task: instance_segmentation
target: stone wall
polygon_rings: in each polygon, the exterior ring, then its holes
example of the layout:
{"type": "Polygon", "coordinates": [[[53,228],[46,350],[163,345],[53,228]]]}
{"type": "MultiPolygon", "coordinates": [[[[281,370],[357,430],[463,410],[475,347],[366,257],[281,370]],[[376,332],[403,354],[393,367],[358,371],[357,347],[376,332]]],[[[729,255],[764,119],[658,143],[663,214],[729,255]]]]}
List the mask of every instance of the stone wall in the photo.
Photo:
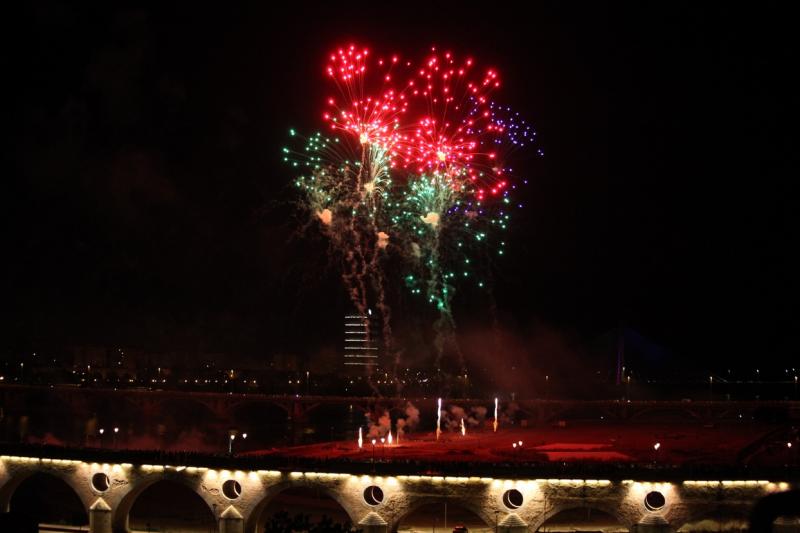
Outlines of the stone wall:
{"type": "Polygon", "coordinates": [[[565,510],[576,508],[590,508],[608,513],[631,531],[674,531],[687,523],[701,520],[714,510],[720,513],[749,510],[758,499],[771,492],[790,489],[786,482],[761,480],[687,481],[680,483],[654,483],[633,481],[533,479],[501,479],[470,477],[406,476],[372,476],[337,473],[220,470],[194,465],[163,465],[101,464],[82,461],[2,456],[0,460],[0,507],[7,511],[13,493],[22,481],[37,472],[49,474],[63,480],[73,489],[89,512],[91,531],[95,533],[121,532],[128,530],[128,515],[137,497],[155,482],[166,479],[182,484],[200,496],[218,521],[220,533],[254,533],[263,529],[265,508],[274,497],[284,490],[295,487],[314,488],[328,495],[341,505],[352,521],[366,532],[393,531],[406,516],[425,504],[449,501],[471,510],[490,527],[505,531],[534,531],[548,519],[565,510]],[[650,492],[660,493],[663,503],[655,496],[649,509],[645,500],[650,492]]]}

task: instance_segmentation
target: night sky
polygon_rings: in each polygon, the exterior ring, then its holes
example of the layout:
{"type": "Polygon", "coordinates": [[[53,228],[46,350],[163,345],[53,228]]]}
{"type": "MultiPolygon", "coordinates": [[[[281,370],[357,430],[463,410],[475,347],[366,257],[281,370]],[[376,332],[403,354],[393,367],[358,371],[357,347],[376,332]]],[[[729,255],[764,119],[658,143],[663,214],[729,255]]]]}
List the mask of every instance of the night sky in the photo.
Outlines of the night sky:
{"type": "MultiPolygon", "coordinates": [[[[397,4],[390,9],[362,2],[357,10],[259,7],[211,9],[188,3],[178,7],[85,9],[58,2],[35,2],[6,23],[4,116],[9,150],[2,197],[2,352],[84,345],[133,346],[152,351],[199,351],[265,358],[280,352],[307,354],[338,346],[347,302],[321,237],[294,235],[298,222],[292,206],[292,171],[280,160],[289,127],[314,131],[327,93],[322,67],[328,50],[354,40],[380,50],[420,54],[433,44],[469,54],[500,69],[506,84],[498,96],[536,125],[545,158],[525,157],[516,166],[530,183],[520,194],[527,208],[515,222],[506,257],[494,270],[495,314],[487,297],[462,290],[453,303],[460,333],[468,340],[501,326],[522,353],[545,337],[567,346],[584,345],[623,323],[700,368],[722,366],[736,357],[779,366],[797,359],[797,233],[790,219],[796,170],[789,167],[789,109],[797,106],[797,92],[789,82],[797,61],[786,14],[664,4],[656,8],[537,4],[525,11],[493,3],[455,8],[456,3],[397,4]]],[[[413,304],[400,298],[395,308],[398,332],[416,330],[413,304]]]]}

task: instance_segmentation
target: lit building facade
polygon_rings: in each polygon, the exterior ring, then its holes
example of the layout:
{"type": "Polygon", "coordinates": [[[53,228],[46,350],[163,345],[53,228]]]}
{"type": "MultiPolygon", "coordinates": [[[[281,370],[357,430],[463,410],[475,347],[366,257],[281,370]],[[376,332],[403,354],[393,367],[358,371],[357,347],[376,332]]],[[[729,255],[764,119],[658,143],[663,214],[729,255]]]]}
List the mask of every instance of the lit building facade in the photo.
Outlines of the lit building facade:
{"type": "Polygon", "coordinates": [[[344,365],[347,370],[366,370],[370,372],[379,364],[379,351],[376,332],[373,326],[372,314],[368,313],[367,315],[351,314],[344,317],[344,365]]]}

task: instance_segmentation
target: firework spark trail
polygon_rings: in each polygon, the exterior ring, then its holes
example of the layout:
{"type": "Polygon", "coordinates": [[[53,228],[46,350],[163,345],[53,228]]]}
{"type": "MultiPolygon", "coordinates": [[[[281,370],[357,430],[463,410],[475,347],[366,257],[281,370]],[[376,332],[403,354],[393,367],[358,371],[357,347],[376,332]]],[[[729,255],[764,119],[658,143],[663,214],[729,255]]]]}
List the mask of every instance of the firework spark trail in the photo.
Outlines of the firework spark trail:
{"type": "MultiPolygon", "coordinates": [[[[429,303],[436,306],[438,317],[433,324],[436,335],[434,342],[435,352],[435,366],[440,369],[447,348],[451,347],[456,358],[459,370],[464,367],[463,357],[457,342],[451,304],[456,289],[452,282],[456,274],[451,271],[445,271],[442,264],[443,242],[443,233],[450,233],[464,224],[453,216],[453,207],[464,198],[464,189],[449,179],[440,175],[435,174],[431,176],[424,175],[409,182],[409,186],[401,205],[401,212],[394,216],[398,223],[406,225],[405,234],[411,235],[411,246],[418,251],[417,274],[429,303]]],[[[417,277],[411,275],[406,277],[406,284],[419,294],[423,290],[417,284],[417,277]]]]}
{"type": "Polygon", "coordinates": [[[313,153],[306,166],[312,166],[314,173],[308,182],[298,181],[298,185],[305,187],[310,214],[321,222],[324,231],[331,239],[331,246],[342,254],[342,279],[352,305],[360,315],[366,315],[371,300],[377,300],[377,307],[383,318],[383,336],[385,346],[391,346],[391,311],[384,294],[383,274],[379,262],[382,253],[388,244],[389,235],[379,229],[372,214],[380,209],[383,192],[389,182],[386,171],[385,150],[366,144],[359,146],[359,163],[350,163],[348,159],[334,169],[323,166],[324,157],[334,152],[334,157],[342,157],[341,143],[316,135],[310,140],[306,150],[313,153]]]}
{"type": "MultiPolygon", "coordinates": [[[[360,230],[357,225],[358,220],[355,216],[349,216],[349,231],[353,241],[350,258],[351,262],[351,273],[346,279],[351,281],[351,298],[360,315],[367,315],[367,298],[365,280],[365,276],[367,268],[363,238],[360,230]]],[[[360,196],[362,176],[367,158],[367,148],[362,146],[361,153],[361,163],[354,175],[353,197],[351,203],[354,215],[360,209],[360,196]]]]}
{"type": "Polygon", "coordinates": [[[393,381],[396,386],[396,391],[399,396],[401,381],[398,374],[399,362],[399,351],[395,350],[392,333],[391,322],[391,308],[387,302],[385,290],[385,276],[383,270],[377,267],[377,260],[373,270],[376,273],[373,279],[377,297],[376,306],[382,318],[382,330],[383,342],[385,350],[390,355],[394,354],[392,371],[393,381]]]}
{"type": "MultiPolygon", "coordinates": [[[[363,277],[367,269],[364,265],[365,255],[362,232],[354,215],[360,207],[360,186],[364,169],[364,164],[352,164],[349,159],[337,162],[337,158],[343,157],[344,149],[337,139],[330,139],[317,134],[308,140],[305,149],[305,159],[301,163],[312,172],[310,176],[299,178],[296,183],[305,193],[310,214],[319,220],[323,227],[323,231],[330,237],[332,248],[344,251],[342,257],[343,263],[342,278],[354,307],[362,314],[366,312],[367,304],[367,292],[363,277]]],[[[285,158],[288,162],[293,155],[289,149],[284,149],[285,158]]],[[[367,158],[366,149],[362,147],[360,159],[364,162],[367,158]]],[[[294,166],[298,166],[298,161],[293,161],[294,166]]],[[[295,136],[294,130],[290,133],[295,136]]]]}

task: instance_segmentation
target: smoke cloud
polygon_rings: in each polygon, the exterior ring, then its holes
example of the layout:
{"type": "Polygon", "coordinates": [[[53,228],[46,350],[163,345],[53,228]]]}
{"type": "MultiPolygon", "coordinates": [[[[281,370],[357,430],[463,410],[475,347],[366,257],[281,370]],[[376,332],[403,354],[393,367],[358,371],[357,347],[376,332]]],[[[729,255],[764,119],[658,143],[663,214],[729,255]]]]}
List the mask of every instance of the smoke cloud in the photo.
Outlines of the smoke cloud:
{"type": "Polygon", "coordinates": [[[391,428],[391,419],[388,411],[384,410],[377,420],[377,424],[373,419],[373,413],[367,413],[365,415],[369,428],[367,434],[367,438],[379,438],[388,435],[391,428]]]}
{"type": "Polygon", "coordinates": [[[386,232],[381,231],[377,233],[377,245],[379,248],[384,249],[388,246],[389,240],[389,236],[386,232]]]}
{"type": "Polygon", "coordinates": [[[321,211],[316,212],[317,216],[324,225],[329,226],[332,224],[332,213],[330,209],[326,208],[321,211]]]}
{"type": "Polygon", "coordinates": [[[426,216],[420,216],[420,219],[427,224],[431,225],[434,229],[438,226],[440,217],[438,213],[433,212],[429,212],[426,216]]]}
{"type": "Polygon", "coordinates": [[[408,402],[405,409],[405,418],[399,418],[396,423],[398,436],[404,435],[408,431],[412,431],[419,424],[420,418],[420,411],[412,403],[408,402]]]}

